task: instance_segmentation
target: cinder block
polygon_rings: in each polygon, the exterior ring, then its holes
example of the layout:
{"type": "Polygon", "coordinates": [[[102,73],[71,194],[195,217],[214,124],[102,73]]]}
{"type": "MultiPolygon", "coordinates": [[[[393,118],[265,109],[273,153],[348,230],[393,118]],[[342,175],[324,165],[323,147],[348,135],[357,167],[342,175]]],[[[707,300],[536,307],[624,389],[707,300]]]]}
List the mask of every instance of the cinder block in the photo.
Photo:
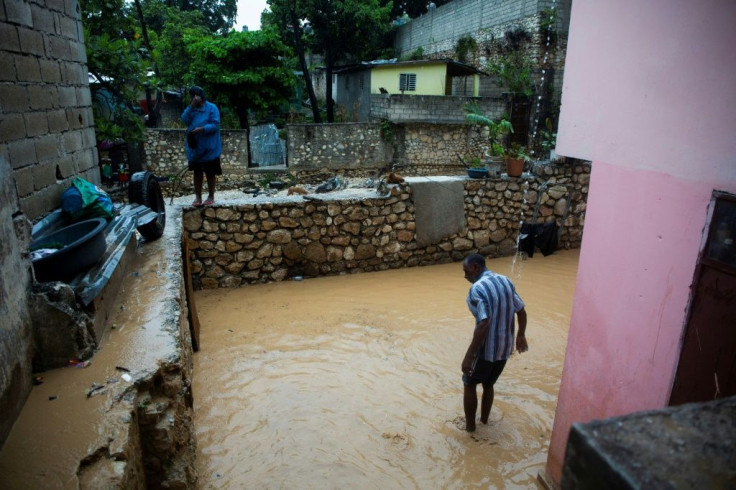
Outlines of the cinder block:
{"type": "Polygon", "coordinates": [[[58,94],[56,86],[50,85],[32,85],[27,87],[28,101],[30,108],[36,110],[48,110],[53,108],[58,105],[58,94]]]}
{"type": "Polygon", "coordinates": [[[99,173],[98,159],[95,148],[88,148],[90,149],[83,150],[74,154],[75,162],[80,171],[85,172],[83,171],[95,170],[99,173]]]}
{"type": "Polygon", "coordinates": [[[4,0],[3,5],[4,3],[7,21],[13,23],[28,26],[32,26],[32,18],[30,6],[30,3],[22,0],[4,0]]]}
{"type": "Polygon", "coordinates": [[[69,125],[67,119],[66,111],[62,109],[47,112],[48,120],[48,127],[49,131],[54,133],[58,133],[69,130],[69,125]]]}
{"type": "Polygon", "coordinates": [[[81,106],[91,106],[92,102],[91,93],[88,85],[81,87],[76,87],[76,92],[77,104],[81,106]]]}
{"type": "Polygon", "coordinates": [[[32,221],[44,214],[59,207],[61,199],[61,195],[66,188],[61,184],[55,183],[39,191],[33,193],[25,198],[21,199],[21,208],[24,213],[32,221]]]}
{"type": "Polygon", "coordinates": [[[29,137],[37,136],[49,133],[47,112],[30,112],[24,114],[26,134],[29,137]]]}
{"type": "Polygon", "coordinates": [[[23,114],[17,113],[15,114],[8,114],[0,117],[0,142],[6,143],[11,141],[20,139],[26,136],[23,114]]]}
{"type": "Polygon", "coordinates": [[[75,19],[81,19],[81,11],[78,0],[65,0],[65,10],[66,15],[75,19]]]}
{"type": "Polygon", "coordinates": [[[16,69],[17,79],[24,82],[41,82],[41,73],[38,58],[31,56],[16,55],[14,60],[16,69]]]}
{"type": "Polygon", "coordinates": [[[5,23],[0,23],[0,51],[11,51],[16,52],[20,51],[20,44],[17,29],[15,26],[5,23]]]}
{"type": "Polygon", "coordinates": [[[61,82],[61,73],[58,61],[43,59],[39,59],[39,66],[40,68],[42,81],[55,84],[61,82]]]}
{"type": "Polygon", "coordinates": [[[63,13],[65,9],[65,0],[46,0],[46,6],[50,11],[55,12],[59,12],[63,13]]]}
{"type": "Polygon", "coordinates": [[[54,14],[46,8],[36,4],[31,4],[31,11],[33,23],[33,29],[38,32],[49,33],[55,33],[54,14]]]}
{"type": "Polygon", "coordinates": [[[69,40],[70,54],[70,59],[77,62],[86,64],[87,60],[86,49],[83,41],[69,40]]]}
{"type": "Polygon", "coordinates": [[[71,129],[81,129],[85,127],[85,119],[86,111],[80,108],[71,108],[67,110],[67,119],[69,123],[71,129]]]}
{"type": "Polygon", "coordinates": [[[60,173],[63,179],[71,178],[78,173],[77,168],[71,155],[62,155],[56,162],[60,173]]]}
{"type": "Polygon", "coordinates": [[[24,27],[18,27],[18,34],[20,42],[20,49],[25,54],[31,54],[39,56],[45,56],[45,49],[43,41],[43,37],[40,33],[24,27]]]}
{"type": "Polygon", "coordinates": [[[41,163],[32,167],[33,182],[34,188],[36,191],[44,188],[52,184],[56,183],[56,161],[41,163]]]}
{"type": "Polygon", "coordinates": [[[13,141],[7,144],[8,152],[8,160],[14,170],[31,165],[37,162],[35,150],[35,145],[33,139],[24,139],[13,141]]]}
{"type": "Polygon", "coordinates": [[[33,180],[33,167],[27,167],[16,170],[13,174],[18,195],[21,198],[28,196],[34,191],[33,180]]]}
{"type": "Polygon", "coordinates": [[[62,152],[73,153],[78,151],[82,149],[82,131],[68,131],[62,134],[61,137],[62,144],[61,148],[62,152]]]}
{"type": "MultiPolygon", "coordinates": [[[[72,86],[57,86],[58,99],[58,103],[59,107],[64,108],[68,108],[72,107],[77,106],[76,88],[72,86]]],[[[64,67],[62,64],[61,68],[63,73],[64,67]]]]}
{"type": "Polygon", "coordinates": [[[49,35],[45,37],[46,53],[49,58],[60,60],[70,60],[70,53],[69,42],[67,39],[54,35],[49,35]]]}
{"type": "Polygon", "coordinates": [[[33,140],[35,148],[36,156],[39,162],[51,159],[56,159],[59,155],[59,139],[57,134],[50,134],[33,140]]]}
{"type": "Polygon", "coordinates": [[[7,52],[0,52],[0,67],[3,67],[0,70],[0,82],[5,81],[15,82],[17,80],[16,75],[15,69],[13,61],[13,55],[7,52]]]}
{"type": "Polygon", "coordinates": [[[60,16],[59,18],[60,32],[61,36],[72,39],[73,40],[78,41],[77,21],[71,17],[65,16],[60,16]]]}
{"type": "Polygon", "coordinates": [[[29,107],[28,98],[26,87],[19,85],[0,84],[0,105],[3,109],[3,113],[7,114],[9,113],[26,111],[29,107]]]}

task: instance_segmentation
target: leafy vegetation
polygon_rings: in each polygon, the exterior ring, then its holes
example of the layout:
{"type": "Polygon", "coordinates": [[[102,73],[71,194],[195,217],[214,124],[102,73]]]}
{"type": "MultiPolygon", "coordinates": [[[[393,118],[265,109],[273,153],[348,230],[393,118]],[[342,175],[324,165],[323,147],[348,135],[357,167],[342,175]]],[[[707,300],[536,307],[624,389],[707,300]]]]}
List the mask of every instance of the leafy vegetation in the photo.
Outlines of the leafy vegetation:
{"type": "Polygon", "coordinates": [[[513,132],[513,127],[510,121],[504,116],[497,119],[493,119],[483,114],[477,104],[465,105],[466,115],[466,121],[469,123],[484,126],[488,128],[488,134],[491,156],[501,157],[506,156],[506,136],[513,132]]]}
{"type": "Polygon", "coordinates": [[[457,40],[455,47],[455,54],[457,60],[463,63],[470,61],[470,57],[474,55],[477,49],[477,43],[473,37],[468,35],[465,35],[457,40]]]}

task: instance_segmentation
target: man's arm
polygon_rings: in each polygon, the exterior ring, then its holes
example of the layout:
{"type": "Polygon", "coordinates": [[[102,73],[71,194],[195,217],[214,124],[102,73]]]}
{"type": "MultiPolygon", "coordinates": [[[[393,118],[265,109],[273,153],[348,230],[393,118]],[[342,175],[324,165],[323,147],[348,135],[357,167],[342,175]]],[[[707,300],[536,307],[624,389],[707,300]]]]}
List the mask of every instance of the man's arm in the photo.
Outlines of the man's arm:
{"type": "Polygon", "coordinates": [[[516,313],[518,318],[519,326],[517,335],[516,340],[516,348],[519,353],[522,353],[528,351],[528,344],[525,336],[525,332],[527,323],[527,314],[524,307],[516,313]]]}
{"type": "Polygon", "coordinates": [[[461,366],[463,374],[471,371],[473,360],[476,356],[488,333],[490,326],[490,319],[487,318],[476,324],[472,340],[464,358],[461,366]]]}

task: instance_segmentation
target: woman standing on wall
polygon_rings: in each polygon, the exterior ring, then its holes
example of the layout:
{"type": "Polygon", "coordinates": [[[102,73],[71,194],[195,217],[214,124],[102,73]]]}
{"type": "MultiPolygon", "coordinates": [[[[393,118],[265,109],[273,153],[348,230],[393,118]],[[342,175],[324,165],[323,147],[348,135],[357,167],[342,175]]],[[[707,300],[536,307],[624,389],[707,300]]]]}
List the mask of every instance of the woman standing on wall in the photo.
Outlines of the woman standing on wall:
{"type": "Polygon", "coordinates": [[[194,172],[194,181],[195,199],[192,205],[196,207],[204,205],[214,205],[216,176],[222,174],[220,158],[222,150],[220,132],[220,114],[216,105],[207,101],[204,90],[198,86],[194,86],[189,89],[191,99],[190,104],[184,111],[181,117],[182,121],[187,125],[186,140],[186,151],[188,162],[188,169],[194,172]],[[203,203],[202,196],[203,178],[205,174],[207,178],[208,194],[207,198],[203,203]]]}

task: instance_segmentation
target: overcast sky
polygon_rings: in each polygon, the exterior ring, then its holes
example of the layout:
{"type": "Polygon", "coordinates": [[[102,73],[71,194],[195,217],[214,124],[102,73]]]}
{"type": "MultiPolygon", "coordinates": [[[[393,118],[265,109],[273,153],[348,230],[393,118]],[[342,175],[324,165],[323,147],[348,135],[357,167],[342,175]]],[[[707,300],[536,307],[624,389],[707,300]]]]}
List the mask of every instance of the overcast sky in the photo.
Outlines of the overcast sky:
{"type": "Polygon", "coordinates": [[[234,27],[236,30],[240,31],[243,25],[247,25],[250,31],[259,30],[260,28],[260,17],[263,10],[267,8],[267,0],[238,0],[237,5],[237,15],[234,27]]]}

